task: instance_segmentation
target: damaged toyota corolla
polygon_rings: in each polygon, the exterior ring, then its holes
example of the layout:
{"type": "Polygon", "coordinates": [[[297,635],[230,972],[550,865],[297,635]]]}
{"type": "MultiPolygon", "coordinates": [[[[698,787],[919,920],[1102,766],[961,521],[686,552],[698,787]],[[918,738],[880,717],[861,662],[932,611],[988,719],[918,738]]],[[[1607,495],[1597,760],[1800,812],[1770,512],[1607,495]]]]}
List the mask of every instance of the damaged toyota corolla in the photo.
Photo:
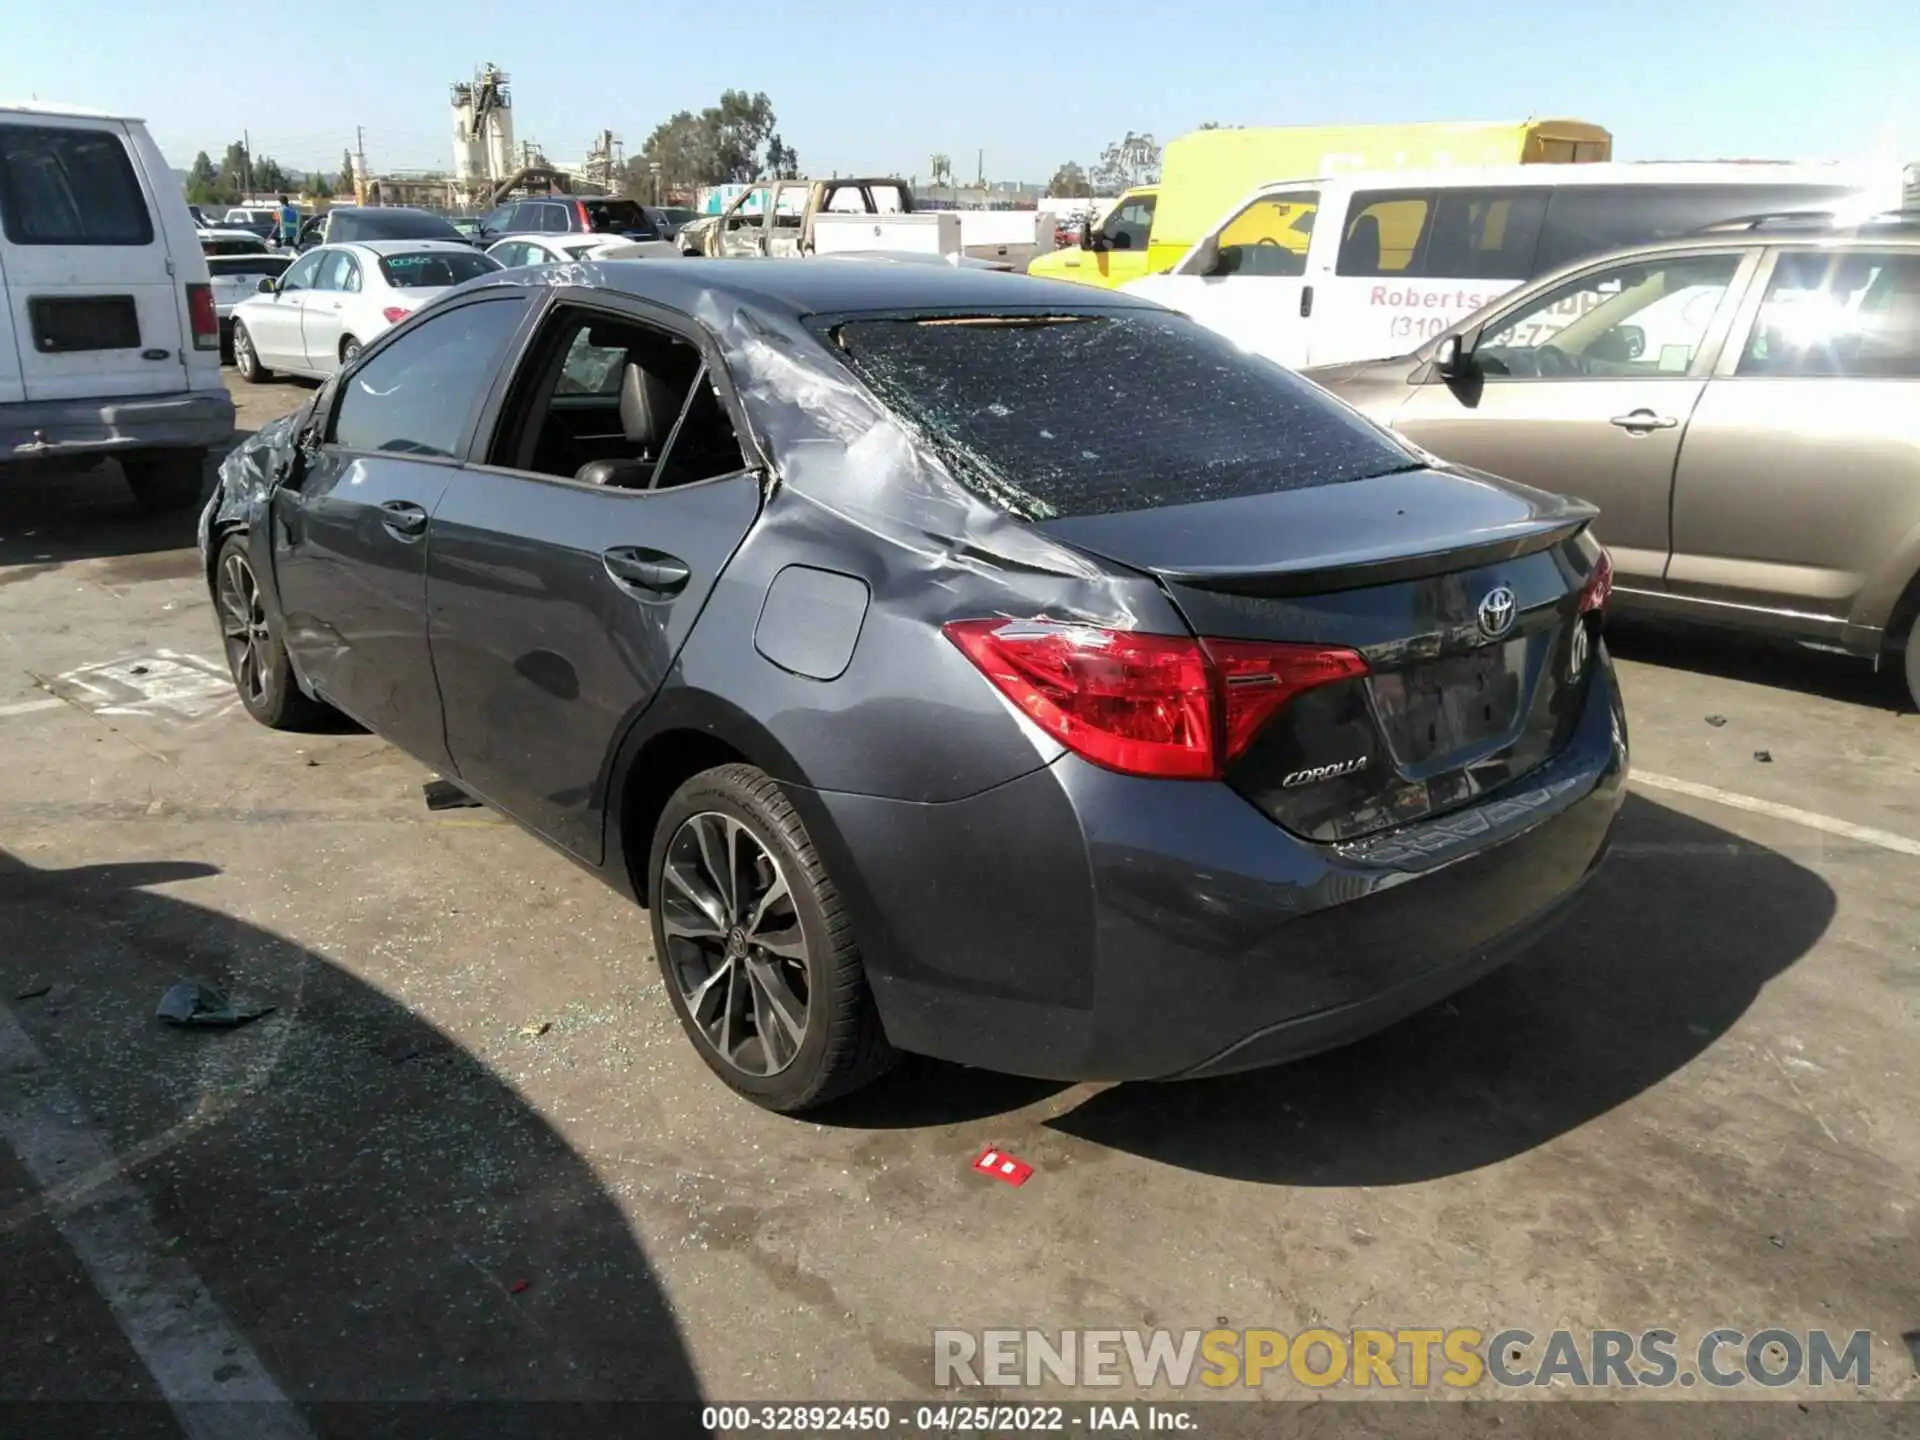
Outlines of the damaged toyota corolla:
{"type": "Polygon", "coordinates": [[[903,1050],[1039,1077],[1118,1080],[1215,1074],[1276,1062],[1354,1039],[1448,994],[1526,946],[1579,890],[1604,853],[1627,775],[1627,730],[1602,631],[1611,568],[1585,505],[1434,461],[1287,372],[1152,304],[1036,280],[947,268],[795,262],[585,264],[484,276],[382,337],[289,420],[263,430],[229,459],[201,527],[207,574],[240,697],[263,724],[293,728],[334,706],[498,809],[647,908],[665,991],[700,1057],[734,1090],[778,1111],[816,1105],[874,1078],[903,1050]]]}

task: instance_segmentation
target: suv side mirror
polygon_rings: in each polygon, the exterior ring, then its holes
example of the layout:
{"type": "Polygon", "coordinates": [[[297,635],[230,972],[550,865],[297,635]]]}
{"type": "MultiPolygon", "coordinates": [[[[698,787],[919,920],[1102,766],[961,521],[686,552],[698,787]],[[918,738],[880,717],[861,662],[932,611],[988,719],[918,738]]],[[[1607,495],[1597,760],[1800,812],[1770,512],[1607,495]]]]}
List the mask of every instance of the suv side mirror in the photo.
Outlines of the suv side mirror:
{"type": "Polygon", "coordinates": [[[273,294],[277,289],[277,283],[273,277],[261,277],[256,286],[256,293],[263,294],[273,294]]]}

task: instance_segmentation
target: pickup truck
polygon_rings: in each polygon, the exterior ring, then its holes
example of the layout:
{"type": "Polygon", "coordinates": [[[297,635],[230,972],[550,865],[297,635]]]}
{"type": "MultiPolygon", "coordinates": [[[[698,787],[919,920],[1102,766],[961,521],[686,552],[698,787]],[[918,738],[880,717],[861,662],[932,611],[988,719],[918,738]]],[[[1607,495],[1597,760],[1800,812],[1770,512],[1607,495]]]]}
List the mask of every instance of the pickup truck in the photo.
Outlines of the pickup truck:
{"type": "Polygon", "coordinates": [[[683,253],[714,258],[766,257],[789,258],[815,253],[815,217],[825,213],[880,216],[912,213],[913,205],[909,185],[898,178],[854,178],[823,180],[773,180],[756,183],[737,196],[720,215],[703,217],[682,225],[675,238],[683,253]]]}

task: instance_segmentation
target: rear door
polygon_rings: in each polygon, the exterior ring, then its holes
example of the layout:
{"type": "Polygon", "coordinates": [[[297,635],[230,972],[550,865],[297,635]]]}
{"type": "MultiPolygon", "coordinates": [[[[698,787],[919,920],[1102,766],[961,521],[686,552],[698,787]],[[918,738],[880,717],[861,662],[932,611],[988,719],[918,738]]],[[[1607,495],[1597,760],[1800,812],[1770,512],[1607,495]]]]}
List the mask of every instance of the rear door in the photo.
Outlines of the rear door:
{"type": "Polygon", "coordinates": [[[361,292],[363,279],[360,262],[349,250],[339,249],[330,252],[316,277],[314,287],[305,297],[301,312],[301,331],[306,368],[315,373],[328,374],[338,365],[346,311],[351,298],[361,292]]]}
{"type": "Polygon", "coordinates": [[[1891,594],[1867,615],[1852,614],[1863,590],[1879,581],[1896,595],[1910,577],[1885,575],[1899,550],[1920,527],[1920,249],[1810,248],[1776,251],[1757,304],[1730,340],[1689,425],[1675,485],[1669,590],[1704,602],[1776,613],[1780,629],[1805,635],[1832,634],[1850,619],[1881,626],[1891,594]]]}
{"type": "Polygon", "coordinates": [[[187,389],[187,347],[181,311],[181,290],[147,177],[143,174],[125,127],[117,122],[36,115],[0,117],[0,254],[23,399],[54,400],[149,394],[187,389]]]}
{"type": "Polygon", "coordinates": [[[1474,355],[1477,373],[1471,381],[1420,384],[1393,418],[1393,427],[1439,456],[1545,489],[1579,497],[1601,509],[1594,530],[1610,549],[1623,586],[1660,589],[1671,545],[1670,510],[1674,472],[1683,437],[1757,251],[1738,247],[1724,251],[1689,251],[1603,266],[1522,299],[1484,324],[1474,355]]]}
{"type": "Polygon", "coordinates": [[[426,318],[371,350],[334,384],[334,399],[321,424],[318,448],[294,480],[273,493],[272,560],[289,650],[311,684],[336,706],[430,766],[447,768],[445,733],[428,647],[425,602],[429,516],[458,464],[473,420],[526,315],[527,297],[508,288],[426,318]]]}
{"type": "Polygon", "coordinates": [[[476,439],[476,463],[455,473],[432,517],[428,587],[432,657],[444,702],[450,755],[462,781],[575,855],[597,862],[603,853],[603,769],[616,743],[662,682],[718,576],[760,510],[762,478],[740,446],[732,398],[715,385],[718,358],[692,321],[636,306],[613,309],[562,303],[551,312],[511,382],[491,440],[476,439]],[[631,365],[654,377],[661,397],[648,435],[616,435],[603,458],[631,461],[626,488],[576,481],[578,404],[592,401],[631,365]]]}

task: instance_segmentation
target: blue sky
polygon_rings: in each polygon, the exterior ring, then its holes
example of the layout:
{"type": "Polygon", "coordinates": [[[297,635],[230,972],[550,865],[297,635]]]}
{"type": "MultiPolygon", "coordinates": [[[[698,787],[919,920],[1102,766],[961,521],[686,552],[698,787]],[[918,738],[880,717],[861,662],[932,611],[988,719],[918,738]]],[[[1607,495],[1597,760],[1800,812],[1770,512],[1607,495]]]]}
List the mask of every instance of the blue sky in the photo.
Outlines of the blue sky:
{"type": "Polygon", "coordinates": [[[1089,160],[1130,127],[1167,139],[1208,120],[1254,124],[1520,119],[1532,114],[1590,119],[1614,131],[1617,158],[1832,157],[1872,154],[1891,126],[1902,158],[1920,158],[1920,0],[1535,0],[1353,0],[1328,5],[1270,0],[1145,4],[1130,0],[942,0],[942,4],[883,0],[741,0],[543,5],[517,0],[340,0],[278,9],[247,0],[1,0],[0,100],[37,96],[141,114],[175,166],[249,132],[256,151],[295,166],[333,169],[360,124],[374,170],[450,165],[447,87],[490,59],[512,74],[517,136],[538,140],[555,160],[576,160],[603,126],[637,150],[652,127],[673,110],[706,106],[727,86],[767,91],[805,171],[868,170],[926,176],[930,153],[950,154],[956,174],[971,177],[982,149],[988,178],[1044,180],[1063,159],[1089,160]]]}

